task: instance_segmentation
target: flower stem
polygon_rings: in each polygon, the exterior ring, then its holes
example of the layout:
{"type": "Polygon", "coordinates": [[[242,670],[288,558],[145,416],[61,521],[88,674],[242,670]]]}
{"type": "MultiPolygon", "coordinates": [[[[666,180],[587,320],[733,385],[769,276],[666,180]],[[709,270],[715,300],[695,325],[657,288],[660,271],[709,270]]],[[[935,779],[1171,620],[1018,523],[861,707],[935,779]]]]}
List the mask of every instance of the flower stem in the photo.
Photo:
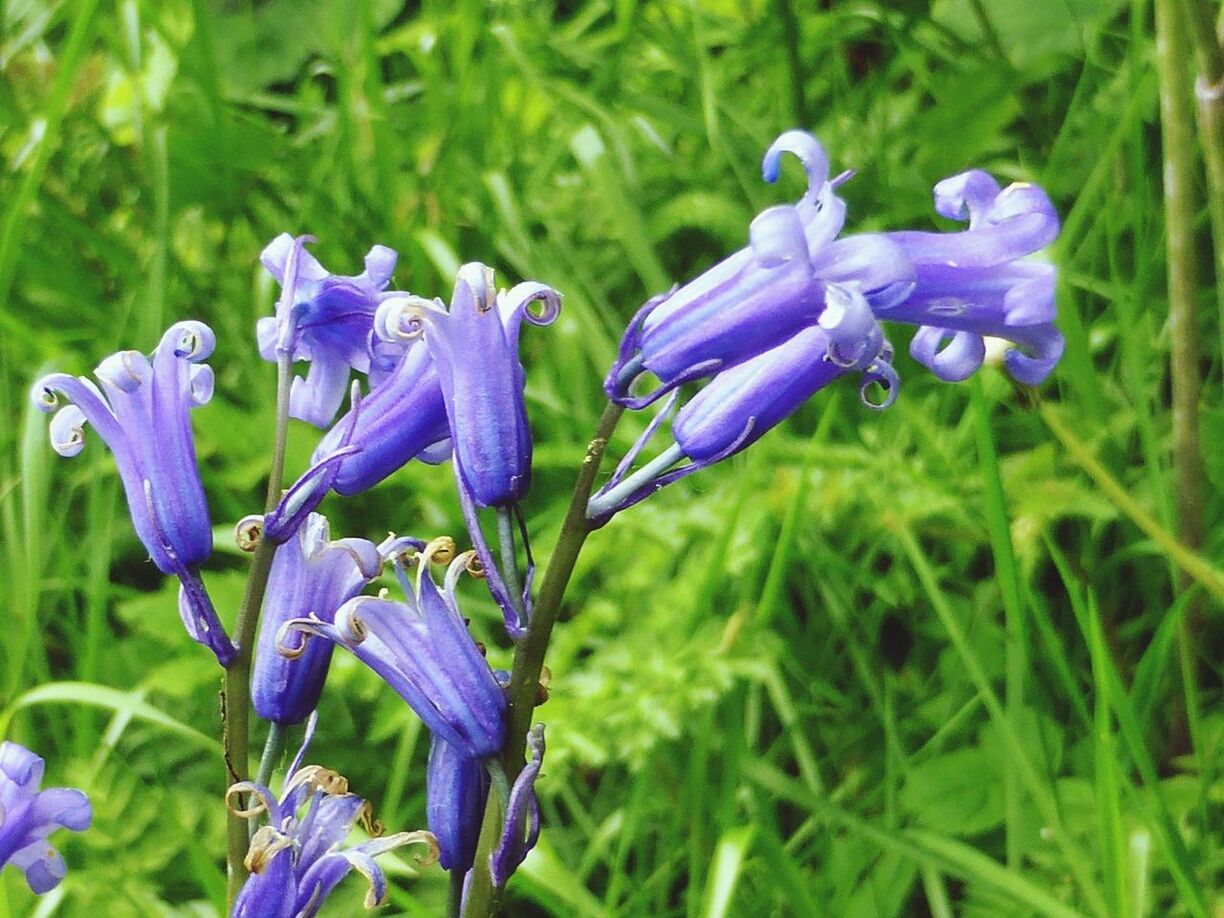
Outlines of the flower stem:
{"type": "MultiPolygon", "coordinates": [[[[255,550],[234,630],[237,654],[225,673],[222,701],[223,727],[222,739],[228,786],[249,777],[249,699],[252,652],[259,615],[276,546],[266,539],[260,541],[255,550]]],[[[275,509],[283,484],[284,463],[288,426],[288,411],[291,376],[291,358],[288,353],[278,354],[276,424],[274,446],[264,512],[275,509]]],[[[244,820],[227,810],[227,898],[230,909],[246,877],[245,859],[248,847],[248,829],[244,820]]]]}
{"type": "MultiPolygon", "coordinates": [[[[508,784],[512,784],[524,766],[526,739],[537,700],[544,658],[563,597],[582,547],[592,528],[587,516],[587,506],[607,443],[625,409],[610,403],[604,410],[594,437],[587,448],[557,543],[545,573],[528,632],[516,647],[508,695],[509,708],[507,737],[500,756],[508,784]]],[[[480,837],[466,909],[467,918],[485,918],[497,913],[502,891],[493,887],[489,866],[490,858],[500,837],[502,820],[496,794],[490,794],[480,837]]]]}
{"type": "Polygon", "coordinates": [[[267,788],[278,761],[285,748],[287,733],[285,726],[276,722],[270,722],[263,753],[260,762],[255,782],[267,788]]]}
{"type": "Polygon", "coordinates": [[[520,578],[514,538],[514,510],[510,507],[498,507],[496,511],[498,543],[502,577],[519,617],[519,621],[526,623],[528,619],[524,605],[523,589],[520,578]]]}
{"type": "Polygon", "coordinates": [[[1188,29],[1199,71],[1195,86],[1200,141],[1206,166],[1208,206],[1212,230],[1217,302],[1220,317],[1219,328],[1221,350],[1224,354],[1224,52],[1216,35],[1213,7],[1217,4],[1203,0],[1180,0],[1181,12],[1188,29]]]}
{"type": "MultiPolygon", "coordinates": [[[[1199,284],[1195,247],[1195,207],[1194,116],[1191,110],[1186,62],[1189,52],[1184,6],[1177,0],[1158,0],[1155,4],[1157,35],[1156,65],[1159,80],[1166,222],[1167,272],[1171,350],[1173,460],[1179,539],[1195,553],[1203,547],[1203,522],[1204,470],[1199,438],[1199,400],[1200,378],[1196,300],[1199,284]]],[[[1202,611],[1192,598],[1179,631],[1179,654],[1182,672],[1184,710],[1174,712],[1174,751],[1185,751],[1187,738],[1197,748],[1199,717],[1196,648],[1202,611]]],[[[1190,588],[1189,578],[1181,577],[1176,585],[1179,592],[1190,588]]]]}

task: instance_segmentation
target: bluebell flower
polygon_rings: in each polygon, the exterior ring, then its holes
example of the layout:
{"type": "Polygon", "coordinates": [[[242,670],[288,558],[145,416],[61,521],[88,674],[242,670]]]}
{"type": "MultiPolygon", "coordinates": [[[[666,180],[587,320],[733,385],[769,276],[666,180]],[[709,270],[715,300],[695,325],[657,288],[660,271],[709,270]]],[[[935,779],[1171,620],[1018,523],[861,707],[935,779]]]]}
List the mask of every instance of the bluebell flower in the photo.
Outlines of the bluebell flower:
{"type": "Polygon", "coordinates": [[[507,292],[497,292],[492,269],[480,263],[469,263],[460,268],[449,310],[441,302],[413,298],[390,298],[377,321],[381,334],[408,339],[423,335],[442,388],[460,484],[466,487],[478,507],[504,507],[520,500],[529,489],[532,445],[524,397],[525,373],[517,353],[522,320],[539,326],[552,323],[560,312],[560,296],[553,289],[538,283],[521,283],[507,292]]]}
{"type": "Polygon", "coordinates": [[[191,638],[210,647],[224,666],[236,655],[199,578],[196,568],[210,556],[212,546],[211,523],[196,458],[189,410],[210,400],[213,390],[213,372],[203,361],[212,353],[216,342],[212,330],[201,322],[185,321],[169,327],[150,359],[137,351],[123,351],[106,358],[95,370],[98,386],[86,378],[57,373],[41,378],[33,387],[34,402],[44,411],[56,410],[61,394],[70,402],[56,412],[50,424],[51,445],[61,456],[74,457],[84,448],[84,425],[91,424],[112,452],[126,494],[129,511],[136,533],[161,572],[181,578],[180,609],[191,638]]]}
{"type": "Polygon", "coordinates": [[[331,622],[337,609],[380,575],[383,560],[373,542],[355,537],[331,541],[327,519],[313,512],[295,536],[282,545],[275,555],[269,575],[251,680],[251,699],[258,716],[282,724],[296,724],[304,720],[316,706],[324,684],[334,645],[327,642],[311,642],[297,658],[288,659],[277,652],[276,638],[282,624],[295,617],[312,616],[331,622]]]}
{"type": "MultiPolygon", "coordinates": [[[[342,417],[322,439],[314,454],[315,463],[333,453],[347,441],[358,446],[359,451],[339,464],[332,486],[338,494],[352,495],[372,487],[415,458],[434,464],[449,459],[451,454],[450,432],[445,403],[437,372],[425,342],[408,341],[401,352],[390,358],[391,369],[361,401],[359,408],[342,417]]],[[[412,302],[408,297],[388,299],[386,306],[402,306],[412,302]]],[[[386,318],[390,312],[385,308],[379,315],[386,318]]]]}
{"type": "Polygon", "coordinates": [[[447,538],[431,540],[421,551],[404,552],[398,539],[381,545],[384,557],[391,557],[407,601],[398,602],[382,597],[356,597],[339,608],[332,623],[313,616],[292,619],[282,625],[278,641],[281,654],[294,655],[304,650],[310,636],[326,639],[350,651],[398,692],[433,733],[466,757],[483,758],[500,750],[505,734],[506,699],[459,611],[455,595],[455,584],[475,554],[465,551],[451,561],[441,590],[434,582],[427,568],[439,553],[453,553],[453,541],[447,538]],[[410,580],[408,564],[416,566],[415,584],[410,580]]]}
{"type": "Polygon", "coordinates": [[[444,869],[466,873],[472,866],[477,848],[490,782],[488,772],[480,759],[462,754],[454,747],[434,735],[431,744],[426,776],[426,810],[429,829],[437,839],[439,847],[439,862],[444,869]]]}
{"type": "Polygon", "coordinates": [[[873,408],[887,408],[896,398],[900,383],[891,365],[892,351],[867,301],[855,285],[826,284],[825,303],[818,323],[802,330],[777,347],[717,374],[707,385],[678,410],[670,428],[675,442],[636,472],[628,474],[629,467],[654,435],[671,406],[670,401],[621,463],[609,482],[591,499],[587,516],[598,524],[667,485],[742,451],[791,414],[821,389],[850,372],[862,373],[860,393],[865,404],[873,408]]]}
{"type": "Polygon", "coordinates": [[[845,208],[835,189],[850,173],[829,180],[827,155],[813,136],[801,131],[788,131],[778,138],[763,157],[763,176],[769,182],[777,181],[782,153],[791,152],[802,161],[808,176],[808,190],[798,204],[772,207],[761,213],[749,227],[750,244],[689,283],[648,302],[632,320],[621,343],[620,354],[605,382],[605,390],[612,400],[632,408],[642,408],[686,382],[708,377],[779,345],[818,319],[824,307],[826,284],[855,282],[872,306],[887,307],[901,301],[913,286],[913,271],[902,252],[886,237],[873,234],[836,240],[844,222],[845,208]],[[638,396],[631,392],[636,379],[647,371],[661,382],[654,391],[638,396]]]}
{"type": "Polygon", "coordinates": [[[40,790],[45,764],[42,758],[15,742],[0,742],[0,867],[10,863],[24,873],[30,889],[37,894],[45,893],[56,887],[66,874],[66,866],[62,857],[45,839],[56,829],[62,827],[79,832],[88,828],[92,820],[92,806],[83,792],[69,788],[51,788],[40,790]]]}
{"type": "Polygon", "coordinates": [[[424,865],[436,861],[437,843],[428,831],[402,832],[349,847],[341,847],[356,824],[361,823],[372,837],[381,835],[381,826],[372,820],[370,806],[365,800],[348,792],[348,782],[336,772],[316,766],[298,768],[296,761],[281,798],[277,800],[268,788],[251,781],[231,786],[226,799],[237,814],[251,819],[264,813],[269,821],[254,832],[245,864],[250,873],[234,904],[232,918],[309,918],[318,914],[326,898],[351,870],[356,869],[370,883],[364,904],[370,909],[387,901],[388,883],[375,858],[407,844],[426,844],[430,852],[418,862],[424,865]],[[236,803],[245,794],[253,794],[254,804],[240,810],[236,803]]]}
{"type": "Polygon", "coordinates": [[[398,255],[386,246],[375,245],[365,257],[365,270],[357,276],[332,275],[303,247],[312,237],[293,237],[286,233],[275,238],[261,253],[261,263],[283,287],[275,317],[260,318],[256,328],[260,354],[267,360],[276,361],[278,353],[289,353],[294,360],[307,360],[311,365],[306,379],[294,378],[290,398],[290,415],[322,428],[331,424],[348,388],[350,369],[365,373],[370,370],[372,324],[375,312],[394,271],[398,255]]]}
{"type": "Polygon", "coordinates": [[[1045,192],[1034,184],[1018,183],[1002,188],[989,174],[975,169],[939,182],[934,190],[936,212],[949,219],[968,220],[968,228],[958,233],[894,232],[881,234],[899,247],[915,268],[915,289],[900,303],[876,306],[878,318],[921,326],[911,343],[911,355],[942,379],[955,382],[969,377],[981,366],[986,352],[984,336],[1003,338],[1017,345],[1005,353],[1004,364],[1016,381],[1036,386],[1050,374],[1064,351],[1064,338],[1055,326],[1055,268],[1050,264],[1019,260],[1053,242],[1059,231],[1059,219],[1045,192]]]}

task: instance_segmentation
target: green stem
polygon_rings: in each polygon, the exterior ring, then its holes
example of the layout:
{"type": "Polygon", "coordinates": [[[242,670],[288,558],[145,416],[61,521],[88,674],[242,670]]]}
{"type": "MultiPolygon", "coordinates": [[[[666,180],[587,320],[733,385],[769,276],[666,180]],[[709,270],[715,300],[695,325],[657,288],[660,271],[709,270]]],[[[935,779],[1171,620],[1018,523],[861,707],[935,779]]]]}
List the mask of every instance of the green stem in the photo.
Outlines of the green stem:
{"type": "MultiPolygon", "coordinates": [[[[1199,439],[1198,420],[1200,379],[1196,299],[1199,283],[1195,247],[1195,130],[1188,89],[1186,62],[1190,52],[1183,6],[1180,0],[1156,0],[1157,51],[1156,61],[1159,80],[1166,222],[1167,270],[1171,350],[1173,460],[1179,539],[1194,552],[1203,546],[1203,517],[1204,471],[1199,439]]],[[[1201,612],[1194,604],[1188,608],[1179,635],[1185,709],[1183,722],[1194,739],[1198,726],[1197,669],[1195,650],[1201,612]]],[[[1189,578],[1181,577],[1177,585],[1179,591],[1189,588],[1189,578]]],[[[1180,732],[1175,721],[1174,732],[1180,732]]]]}
{"type": "Polygon", "coordinates": [[[502,578],[521,622],[526,622],[528,618],[523,607],[523,591],[515,549],[513,508],[500,507],[496,510],[498,542],[502,578]]]}
{"type": "Polygon", "coordinates": [[[285,726],[276,722],[269,722],[269,729],[256,777],[255,782],[267,788],[273,773],[286,745],[287,731],[285,726]]]}
{"type": "MultiPolygon", "coordinates": [[[[508,694],[508,730],[500,758],[509,785],[523,768],[526,741],[538,695],[539,681],[548,644],[567,587],[582,547],[592,528],[587,516],[587,506],[607,443],[624,410],[621,406],[609,404],[602,415],[595,436],[588,445],[556,546],[545,573],[528,631],[516,648],[508,694]]],[[[466,909],[467,918],[484,918],[495,914],[500,905],[501,891],[493,887],[488,863],[501,834],[502,814],[495,794],[490,794],[482,827],[466,909]]]]}
{"type": "Polygon", "coordinates": [[[1181,11],[1188,28],[1199,72],[1195,86],[1200,143],[1206,167],[1209,212],[1212,232],[1221,354],[1224,354],[1224,54],[1216,35],[1213,11],[1214,3],[1203,0],[1180,0],[1181,11]]]}
{"type": "MultiPolygon", "coordinates": [[[[222,738],[228,786],[249,778],[249,699],[252,652],[259,615],[276,546],[267,540],[261,540],[256,547],[234,629],[237,654],[225,673],[222,702],[223,732],[222,738]]],[[[288,426],[288,409],[291,378],[291,357],[288,353],[279,355],[277,367],[277,418],[273,453],[265,505],[265,513],[275,508],[281,494],[288,426]]],[[[227,899],[231,908],[247,874],[244,862],[249,842],[247,824],[241,817],[227,811],[227,860],[228,872],[227,899]]]]}

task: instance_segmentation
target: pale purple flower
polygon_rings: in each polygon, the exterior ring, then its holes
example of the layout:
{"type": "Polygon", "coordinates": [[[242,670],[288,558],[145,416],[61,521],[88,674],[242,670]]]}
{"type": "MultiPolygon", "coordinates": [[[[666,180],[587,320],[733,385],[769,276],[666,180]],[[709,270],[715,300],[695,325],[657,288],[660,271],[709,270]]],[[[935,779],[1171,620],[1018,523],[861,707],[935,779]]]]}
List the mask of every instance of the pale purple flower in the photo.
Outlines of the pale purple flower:
{"type": "Polygon", "coordinates": [[[544,724],[536,724],[527,735],[530,758],[516,779],[510,790],[501,838],[491,857],[490,866],[493,885],[499,888],[504,886],[538,840],[540,828],[540,813],[534,785],[542,766],[545,749],[544,724]]]}
{"type": "Polygon", "coordinates": [[[970,223],[965,231],[948,233],[906,231],[880,234],[898,246],[915,267],[915,289],[900,303],[875,307],[879,319],[921,325],[911,344],[911,355],[947,382],[969,378],[982,364],[986,351],[983,336],[1004,338],[1016,345],[1005,353],[1005,366],[1016,381],[1036,386],[1050,374],[1064,351],[1064,338],[1055,326],[1055,268],[1047,263],[1020,260],[1054,241],[1059,231],[1059,218],[1043,189],[1029,183],[1015,183],[1003,189],[988,173],[972,170],[939,182],[934,189],[935,209],[942,216],[970,223]]]}
{"type": "Polygon", "coordinates": [[[689,283],[648,302],[632,320],[624,336],[618,358],[604,384],[610,398],[633,409],[643,407],[683,384],[710,376],[779,345],[817,321],[825,305],[825,285],[854,283],[872,305],[887,307],[900,301],[912,288],[914,272],[899,249],[880,235],[836,239],[844,223],[845,206],[834,190],[849,174],[829,180],[827,155],[813,136],[801,131],[788,131],[779,137],[765,154],[762,171],[767,182],[777,180],[782,153],[791,152],[801,160],[808,174],[808,191],[798,204],[772,207],[758,215],[749,228],[750,244],[689,283]],[[647,371],[662,383],[649,393],[637,397],[632,391],[635,380],[647,371]]]}
{"type": "Polygon", "coordinates": [[[133,526],[158,569],[181,579],[180,610],[191,638],[211,648],[223,666],[228,664],[235,654],[195,569],[210,556],[212,546],[211,523],[195,452],[189,410],[210,400],[213,390],[212,368],[202,363],[214,350],[215,338],[208,325],[186,320],[168,328],[150,359],[138,351],[122,351],[107,358],[94,370],[99,383],[57,372],[40,379],[33,387],[34,402],[44,411],[56,410],[61,394],[70,402],[55,413],[50,425],[51,446],[62,456],[73,457],[83,450],[85,424],[92,425],[112,452],[126,495],[133,526]]]}
{"type": "Polygon", "coordinates": [[[333,644],[321,641],[310,642],[296,659],[286,658],[277,652],[276,637],[283,623],[295,617],[312,617],[331,622],[337,609],[380,575],[383,560],[373,542],[355,537],[331,541],[327,518],[313,512],[297,533],[279,548],[273,560],[266,590],[251,681],[251,699],[256,712],[265,719],[282,724],[296,724],[304,720],[317,705],[332,656],[333,644]]]}
{"type": "Polygon", "coordinates": [[[70,788],[51,788],[40,790],[45,764],[42,758],[15,742],[0,742],[0,867],[10,863],[24,873],[30,889],[37,894],[45,893],[56,887],[66,874],[66,866],[62,857],[47,841],[47,837],[60,826],[78,832],[88,828],[92,820],[92,808],[83,791],[70,788]]]}
{"type": "Polygon", "coordinates": [[[314,238],[305,236],[295,238],[285,232],[271,242],[260,255],[262,264],[283,287],[275,317],[262,317],[257,324],[257,336],[261,357],[276,362],[278,353],[289,353],[293,359],[311,362],[307,378],[294,377],[290,399],[290,415],[321,428],[330,425],[348,390],[350,371],[369,372],[371,357],[371,333],[375,311],[394,272],[398,254],[386,246],[375,245],[365,257],[365,270],[357,276],[331,275],[303,246],[314,238]]]}

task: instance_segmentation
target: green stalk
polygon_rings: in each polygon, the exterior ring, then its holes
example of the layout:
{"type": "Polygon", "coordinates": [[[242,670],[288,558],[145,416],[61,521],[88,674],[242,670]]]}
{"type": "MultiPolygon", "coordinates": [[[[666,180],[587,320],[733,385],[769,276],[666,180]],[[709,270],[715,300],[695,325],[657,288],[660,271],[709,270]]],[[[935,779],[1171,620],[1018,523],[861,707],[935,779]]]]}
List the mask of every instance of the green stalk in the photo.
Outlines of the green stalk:
{"type": "Polygon", "coordinates": [[[1195,90],[1200,141],[1206,168],[1209,212],[1212,231],[1221,354],[1224,354],[1224,55],[1215,31],[1213,8],[1216,4],[1198,0],[1180,0],[1182,15],[1188,27],[1190,40],[1193,45],[1198,68],[1195,90]]]}
{"type": "MultiPolygon", "coordinates": [[[[970,388],[978,445],[979,463],[983,478],[985,516],[991,544],[996,577],[1004,610],[1005,630],[1005,700],[1007,717],[1016,732],[1021,730],[1025,674],[1027,670],[1027,643],[1024,611],[998,457],[990,422],[990,409],[980,379],[975,376],[970,388]]],[[[1024,798],[1016,770],[1008,769],[1004,773],[1006,809],[1006,862],[1010,870],[1018,869],[1021,862],[1021,839],[1024,798]]]]}
{"type": "MultiPolygon", "coordinates": [[[[567,587],[582,547],[593,528],[585,513],[607,443],[625,409],[610,403],[604,410],[595,435],[588,445],[554,552],[548,564],[527,633],[516,648],[508,693],[508,730],[500,758],[509,786],[523,769],[526,739],[537,700],[540,675],[551,634],[567,587]]],[[[500,838],[502,823],[501,807],[496,794],[491,793],[486,807],[465,914],[470,918],[484,918],[495,914],[500,906],[501,890],[493,887],[489,866],[490,858],[500,838]]]]}
{"type": "MultiPolygon", "coordinates": [[[[256,547],[234,629],[237,655],[226,670],[222,698],[223,732],[222,739],[228,786],[249,779],[249,702],[252,653],[258,620],[276,546],[264,538],[256,547]]],[[[288,427],[288,412],[291,377],[291,356],[287,353],[278,355],[276,426],[273,453],[264,513],[273,511],[279,499],[283,482],[284,464],[288,427]]],[[[227,809],[227,896],[230,909],[248,873],[244,863],[249,843],[247,822],[227,809]]]]}
{"type": "MultiPolygon", "coordinates": [[[[1180,0],[1156,0],[1157,51],[1156,60],[1159,80],[1166,222],[1167,272],[1171,341],[1172,422],[1175,495],[1180,541],[1194,552],[1202,548],[1204,531],[1202,513],[1204,472],[1198,432],[1199,389],[1198,334],[1195,299],[1199,283],[1195,251],[1195,216],[1194,119],[1187,89],[1188,76],[1185,65],[1190,52],[1180,0]]],[[[1179,635],[1186,722],[1193,740],[1198,732],[1197,668],[1195,650],[1201,610],[1189,606],[1179,635]]],[[[1182,576],[1177,584],[1179,592],[1190,587],[1189,579],[1182,576]]]]}

